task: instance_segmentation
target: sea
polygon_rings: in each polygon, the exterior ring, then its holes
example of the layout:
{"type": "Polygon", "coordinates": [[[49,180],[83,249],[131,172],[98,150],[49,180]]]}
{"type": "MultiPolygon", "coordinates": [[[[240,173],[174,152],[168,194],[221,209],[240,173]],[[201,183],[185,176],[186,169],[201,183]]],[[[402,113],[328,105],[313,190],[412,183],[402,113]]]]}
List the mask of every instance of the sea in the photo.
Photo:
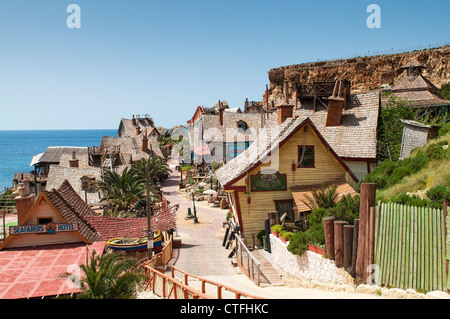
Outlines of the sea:
{"type": "Polygon", "coordinates": [[[7,187],[11,187],[13,183],[14,173],[27,173],[34,169],[30,164],[34,155],[42,153],[50,146],[70,146],[81,147],[100,146],[103,136],[117,136],[117,129],[100,129],[98,130],[0,130],[0,193],[7,187]]]}

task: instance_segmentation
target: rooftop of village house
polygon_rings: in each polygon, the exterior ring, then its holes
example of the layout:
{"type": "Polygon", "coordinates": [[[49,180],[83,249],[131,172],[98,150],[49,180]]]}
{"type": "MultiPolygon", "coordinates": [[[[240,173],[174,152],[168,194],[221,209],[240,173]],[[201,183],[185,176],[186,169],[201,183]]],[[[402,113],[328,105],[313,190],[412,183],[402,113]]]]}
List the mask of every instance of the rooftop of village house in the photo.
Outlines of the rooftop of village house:
{"type": "MultiPolygon", "coordinates": [[[[422,74],[422,70],[427,68],[415,59],[414,59],[401,68],[403,72],[401,79],[391,87],[385,90],[386,93],[391,93],[398,98],[408,101],[408,107],[414,107],[445,106],[450,105],[450,101],[444,98],[439,92],[438,88],[422,74]]],[[[389,101],[389,96],[382,96],[382,107],[388,105],[389,101]]]]}

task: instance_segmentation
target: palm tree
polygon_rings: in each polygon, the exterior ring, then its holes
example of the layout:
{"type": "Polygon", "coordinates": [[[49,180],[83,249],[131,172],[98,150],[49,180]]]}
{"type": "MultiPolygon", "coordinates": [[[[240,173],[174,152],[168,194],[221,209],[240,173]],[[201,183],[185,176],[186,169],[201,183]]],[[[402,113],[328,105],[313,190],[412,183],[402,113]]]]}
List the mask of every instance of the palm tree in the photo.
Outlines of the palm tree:
{"type": "Polygon", "coordinates": [[[158,182],[162,182],[167,179],[172,171],[167,163],[166,159],[156,156],[152,156],[147,159],[143,158],[137,162],[133,163],[133,170],[139,177],[143,181],[145,181],[146,168],[147,164],[148,166],[150,180],[154,185],[158,182]]]}
{"type": "Polygon", "coordinates": [[[326,189],[324,183],[322,183],[321,189],[316,191],[314,188],[311,192],[312,198],[306,194],[304,196],[307,201],[303,201],[310,209],[317,208],[330,208],[336,206],[338,194],[337,193],[337,185],[332,185],[326,189]]]}
{"type": "Polygon", "coordinates": [[[102,199],[108,201],[112,207],[112,211],[116,211],[118,213],[126,213],[132,209],[131,205],[137,202],[145,196],[145,185],[136,173],[132,170],[125,168],[121,175],[120,175],[113,171],[107,170],[103,181],[98,182],[98,187],[102,194],[104,195],[102,199]]]}
{"type": "Polygon", "coordinates": [[[136,268],[136,260],[129,258],[122,258],[119,254],[109,253],[105,254],[101,257],[93,250],[89,261],[86,255],[86,263],[79,266],[84,275],[82,278],[74,278],[71,273],[64,273],[59,278],[69,278],[74,282],[79,281],[82,292],[78,295],[78,298],[87,299],[133,299],[136,295],[136,286],[143,281],[144,277],[140,269],[136,268]]]}

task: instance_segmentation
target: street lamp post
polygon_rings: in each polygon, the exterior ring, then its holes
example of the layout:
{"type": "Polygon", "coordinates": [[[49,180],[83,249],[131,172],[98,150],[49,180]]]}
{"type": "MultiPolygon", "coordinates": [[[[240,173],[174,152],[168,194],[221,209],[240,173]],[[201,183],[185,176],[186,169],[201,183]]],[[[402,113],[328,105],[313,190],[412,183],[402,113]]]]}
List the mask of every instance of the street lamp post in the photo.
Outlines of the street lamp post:
{"type": "Polygon", "coordinates": [[[150,200],[150,196],[149,191],[150,193],[149,186],[149,173],[148,162],[145,167],[146,179],[146,190],[147,210],[147,237],[148,241],[147,242],[148,256],[148,260],[150,260],[152,256],[153,240],[153,233],[151,230],[151,215],[150,200]]]}
{"type": "Polygon", "coordinates": [[[194,223],[198,223],[198,220],[196,214],[196,210],[194,196],[194,192],[193,190],[191,191],[193,204],[194,219],[194,223]]]}

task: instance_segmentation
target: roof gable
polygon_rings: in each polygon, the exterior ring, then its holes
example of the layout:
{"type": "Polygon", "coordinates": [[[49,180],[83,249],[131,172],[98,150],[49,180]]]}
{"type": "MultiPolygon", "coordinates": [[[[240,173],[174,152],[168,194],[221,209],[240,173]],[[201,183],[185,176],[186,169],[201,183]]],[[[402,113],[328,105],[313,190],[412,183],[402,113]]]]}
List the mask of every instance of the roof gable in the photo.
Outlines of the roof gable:
{"type": "MultiPolygon", "coordinates": [[[[24,217],[19,225],[20,226],[25,225],[27,221],[32,217],[40,205],[44,202],[49,205],[56,216],[65,223],[73,224],[77,224],[79,228],[75,232],[83,242],[92,243],[101,239],[101,238],[95,229],[85,218],[85,216],[94,215],[93,211],[87,206],[73,189],[67,179],[58,190],[54,189],[51,191],[45,191],[41,193],[35,203],[24,217]]],[[[0,250],[7,246],[12,237],[18,235],[10,235],[0,247],[0,250]]]]}
{"type": "Polygon", "coordinates": [[[279,126],[267,126],[261,130],[256,141],[248,148],[238,156],[231,160],[227,164],[216,171],[216,176],[223,187],[230,186],[242,178],[250,171],[270,159],[269,154],[278,150],[293,136],[301,129],[306,126],[311,127],[314,134],[318,137],[320,141],[330,153],[356,182],[356,177],[347,166],[326,141],[313,123],[310,118],[303,118],[296,117],[287,119],[279,126]]]}

